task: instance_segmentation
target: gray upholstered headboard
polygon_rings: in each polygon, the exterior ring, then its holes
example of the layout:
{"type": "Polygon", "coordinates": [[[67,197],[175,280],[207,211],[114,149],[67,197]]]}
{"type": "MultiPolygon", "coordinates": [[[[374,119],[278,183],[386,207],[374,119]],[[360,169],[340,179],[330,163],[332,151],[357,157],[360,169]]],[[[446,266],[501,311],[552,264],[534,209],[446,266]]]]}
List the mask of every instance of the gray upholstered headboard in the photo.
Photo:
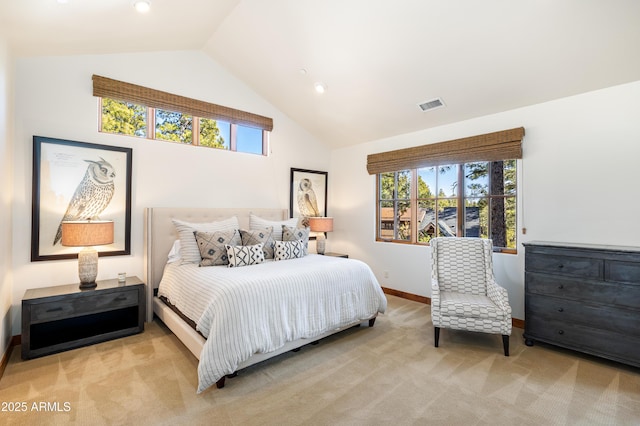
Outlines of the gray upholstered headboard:
{"type": "Polygon", "coordinates": [[[174,242],[179,237],[171,220],[175,218],[190,222],[208,222],[221,220],[236,216],[241,228],[249,229],[249,218],[251,213],[268,220],[283,220],[289,218],[287,209],[239,208],[208,208],[158,207],[145,209],[144,232],[144,277],[147,288],[147,321],[151,321],[153,316],[153,290],[158,287],[167,259],[168,254],[174,242]]]}

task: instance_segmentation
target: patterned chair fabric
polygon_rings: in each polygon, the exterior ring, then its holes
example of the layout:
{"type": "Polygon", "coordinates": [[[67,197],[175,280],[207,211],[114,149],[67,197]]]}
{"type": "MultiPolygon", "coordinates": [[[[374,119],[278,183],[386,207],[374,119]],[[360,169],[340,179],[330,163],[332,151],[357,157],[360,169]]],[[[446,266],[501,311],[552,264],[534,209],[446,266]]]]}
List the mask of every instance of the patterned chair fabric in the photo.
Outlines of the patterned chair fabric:
{"type": "Polygon", "coordinates": [[[498,334],[502,334],[505,356],[508,356],[508,338],[512,330],[511,311],[507,291],[496,283],[493,273],[492,256],[492,241],[487,239],[439,237],[430,240],[432,261],[431,278],[432,285],[431,312],[435,335],[435,346],[438,347],[439,333],[440,328],[444,328],[498,334]]]}

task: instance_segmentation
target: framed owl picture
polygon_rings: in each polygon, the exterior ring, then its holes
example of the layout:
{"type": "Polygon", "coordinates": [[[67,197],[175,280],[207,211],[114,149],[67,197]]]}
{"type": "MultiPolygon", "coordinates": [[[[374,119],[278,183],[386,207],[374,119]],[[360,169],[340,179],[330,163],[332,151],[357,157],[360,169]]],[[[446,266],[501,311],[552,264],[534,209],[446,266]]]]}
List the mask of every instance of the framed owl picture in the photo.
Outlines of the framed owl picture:
{"type": "MultiPolygon", "coordinates": [[[[327,188],[328,172],[291,168],[290,217],[322,217],[327,216],[327,188]]],[[[316,235],[312,231],[310,238],[315,239],[316,235]]]]}
{"type": "Polygon", "coordinates": [[[33,165],[31,261],[38,261],[76,258],[82,247],[69,247],[61,245],[62,221],[108,220],[113,221],[114,227],[113,243],[95,247],[100,256],[127,255],[131,254],[131,189],[132,149],[44,137],[33,136],[33,165]]]}

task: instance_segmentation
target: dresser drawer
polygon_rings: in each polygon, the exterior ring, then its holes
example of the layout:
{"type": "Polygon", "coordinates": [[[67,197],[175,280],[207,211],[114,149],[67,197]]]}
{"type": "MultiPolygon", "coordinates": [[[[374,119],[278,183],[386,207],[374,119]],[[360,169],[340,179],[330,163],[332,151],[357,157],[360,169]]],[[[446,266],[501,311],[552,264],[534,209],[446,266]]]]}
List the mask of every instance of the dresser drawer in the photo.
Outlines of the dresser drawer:
{"type": "Polygon", "coordinates": [[[638,349],[640,345],[640,338],[574,324],[569,324],[538,317],[528,318],[525,324],[527,328],[535,331],[525,331],[528,338],[583,352],[640,367],[640,360],[638,356],[638,349]]]}
{"type": "Polygon", "coordinates": [[[605,280],[607,281],[623,283],[628,283],[637,287],[640,293],[640,262],[609,261],[605,265],[605,280]]]}
{"type": "Polygon", "coordinates": [[[99,293],[60,300],[41,303],[34,303],[31,307],[31,323],[34,324],[41,322],[74,317],[99,312],[131,306],[135,306],[139,303],[137,290],[133,288],[130,290],[108,293],[99,293]]]}
{"type": "Polygon", "coordinates": [[[599,279],[603,278],[604,262],[602,259],[575,257],[540,254],[536,254],[525,257],[525,271],[538,272],[588,278],[599,279]]]}
{"type": "Polygon", "coordinates": [[[529,272],[525,272],[525,289],[527,293],[545,295],[585,301],[592,301],[599,304],[610,305],[615,305],[634,309],[640,312],[640,285],[610,283],[593,281],[584,279],[573,279],[566,277],[529,272]]]}
{"type": "Polygon", "coordinates": [[[534,317],[544,318],[550,321],[556,321],[563,324],[577,324],[599,329],[640,337],[640,316],[638,311],[596,304],[586,304],[582,302],[560,298],[536,295],[527,295],[525,300],[527,317],[525,323],[529,321],[529,316],[534,317]]]}

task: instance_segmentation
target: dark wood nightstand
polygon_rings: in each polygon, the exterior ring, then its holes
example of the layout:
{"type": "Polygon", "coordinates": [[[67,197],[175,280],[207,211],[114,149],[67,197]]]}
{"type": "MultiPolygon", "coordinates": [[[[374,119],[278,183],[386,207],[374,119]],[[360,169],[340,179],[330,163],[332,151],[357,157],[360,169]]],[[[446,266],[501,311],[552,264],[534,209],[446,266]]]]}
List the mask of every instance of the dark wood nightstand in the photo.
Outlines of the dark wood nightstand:
{"type": "Polygon", "coordinates": [[[80,290],[78,284],[73,284],[33,289],[27,290],[22,300],[22,359],[29,359],[139,333],[144,331],[145,303],[145,285],[138,277],[128,277],[123,284],[116,279],[97,281],[97,287],[87,290],[80,290]]]}
{"type": "Polygon", "coordinates": [[[343,258],[347,258],[350,256],[347,254],[345,254],[333,252],[325,252],[324,255],[327,256],[339,257],[343,258]]]}

